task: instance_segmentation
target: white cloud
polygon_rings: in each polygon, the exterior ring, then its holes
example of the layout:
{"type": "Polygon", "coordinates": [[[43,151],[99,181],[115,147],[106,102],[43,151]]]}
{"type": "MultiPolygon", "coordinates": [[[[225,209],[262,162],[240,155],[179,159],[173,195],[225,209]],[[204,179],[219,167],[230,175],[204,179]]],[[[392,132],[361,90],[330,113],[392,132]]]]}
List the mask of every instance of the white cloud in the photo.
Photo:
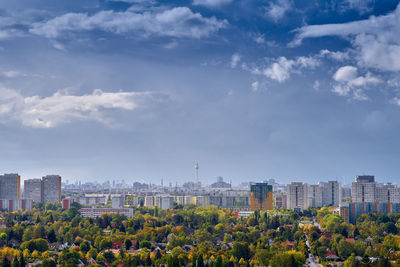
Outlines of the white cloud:
{"type": "Polygon", "coordinates": [[[240,54],[236,53],[232,55],[231,61],[230,66],[231,64],[231,68],[235,68],[239,62],[240,62],[241,58],[240,54]]]}
{"type": "Polygon", "coordinates": [[[298,72],[302,69],[307,68],[314,68],[320,64],[318,60],[312,57],[299,57],[295,60],[291,59],[287,59],[286,57],[279,57],[274,63],[270,64],[270,66],[261,70],[257,68],[252,70],[252,74],[262,74],[271,79],[277,81],[281,83],[289,79],[292,72],[298,72]]]}
{"type": "Polygon", "coordinates": [[[177,47],[178,47],[179,43],[175,40],[172,40],[172,41],[168,43],[163,46],[165,49],[173,49],[177,47]]]}
{"type": "Polygon", "coordinates": [[[256,81],[251,84],[251,88],[253,92],[257,92],[259,89],[259,83],[260,82],[256,81]]]}
{"type": "Polygon", "coordinates": [[[193,5],[199,5],[213,8],[222,6],[223,5],[229,4],[234,0],[194,0],[193,3],[193,5]]]}
{"type": "Polygon", "coordinates": [[[333,76],[333,79],[338,83],[333,87],[332,91],[342,96],[346,96],[351,94],[354,99],[361,100],[365,100],[369,98],[365,94],[365,90],[368,86],[377,84],[381,82],[381,80],[375,77],[369,72],[364,76],[359,76],[357,67],[352,66],[345,66],[338,69],[333,76]]]}
{"type": "Polygon", "coordinates": [[[348,82],[356,78],[358,73],[357,73],[358,71],[356,67],[350,66],[345,66],[340,68],[336,71],[336,72],[333,77],[336,81],[341,82],[348,82]]]}
{"type": "Polygon", "coordinates": [[[204,17],[199,13],[195,13],[186,7],[178,7],[167,10],[160,10],[156,9],[140,13],[132,11],[116,12],[108,10],[99,12],[93,15],[89,15],[84,13],[68,13],[45,22],[34,23],[29,32],[49,38],[58,38],[67,32],[76,31],[82,31],[101,30],[117,34],[126,34],[135,33],[144,36],[154,35],[176,37],[203,38],[227,26],[227,20],[219,20],[214,17],[204,17]]]}
{"type": "Polygon", "coordinates": [[[278,0],[274,2],[272,1],[271,1],[266,9],[266,16],[267,16],[275,21],[278,21],[284,17],[285,13],[291,9],[291,4],[289,0],[278,0]]]}
{"type": "Polygon", "coordinates": [[[344,5],[342,7],[344,10],[345,11],[349,9],[353,9],[357,10],[360,14],[363,14],[371,11],[372,10],[372,6],[371,5],[376,1],[374,0],[345,0],[344,3],[344,5]]]}
{"type": "Polygon", "coordinates": [[[290,73],[295,63],[295,61],[286,59],[286,57],[280,57],[277,62],[271,63],[270,67],[266,68],[263,72],[264,75],[271,79],[276,80],[279,82],[282,82],[286,80],[290,77],[290,73]]]}
{"type": "Polygon", "coordinates": [[[338,36],[344,38],[348,38],[354,48],[358,65],[384,71],[400,71],[400,8],[400,3],[395,10],[387,15],[377,16],[371,16],[369,19],[340,24],[330,24],[305,26],[297,30],[298,34],[291,44],[293,46],[301,44],[302,40],[309,38],[314,38],[326,36],[338,36]]]}
{"type": "Polygon", "coordinates": [[[14,78],[20,76],[21,74],[20,72],[12,70],[8,71],[5,71],[0,73],[2,77],[3,76],[7,78],[14,78]]]}
{"type": "Polygon", "coordinates": [[[125,110],[133,110],[139,107],[145,97],[150,95],[149,93],[125,92],[108,93],[98,89],[94,90],[92,94],[88,94],[79,96],[71,95],[65,92],[59,91],[48,97],[33,96],[25,97],[16,91],[6,88],[0,86],[0,117],[1,121],[14,120],[21,122],[23,125],[38,128],[50,128],[76,120],[93,120],[107,124],[111,121],[106,115],[106,110],[116,109],[125,110]]]}
{"type": "Polygon", "coordinates": [[[325,49],[324,49],[320,51],[320,55],[321,57],[325,57],[338,61],[344,61],[349,59],[350,58],[349,51],[343,51],[345,52],[339,51],[332,51],[325,49]]]}
{"type": "Polygon", "coordinates": [[[316,79],[313,85],[313,89],[317,91],[320,89],[320,82],[317,80],[316,79]]]}

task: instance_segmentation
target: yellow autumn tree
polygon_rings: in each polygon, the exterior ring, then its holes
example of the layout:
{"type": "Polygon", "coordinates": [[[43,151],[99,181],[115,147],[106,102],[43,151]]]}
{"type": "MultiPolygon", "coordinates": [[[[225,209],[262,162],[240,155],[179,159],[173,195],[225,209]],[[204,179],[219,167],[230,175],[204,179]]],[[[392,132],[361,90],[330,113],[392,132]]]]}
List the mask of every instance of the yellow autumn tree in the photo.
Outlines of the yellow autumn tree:
{"type": "Polygon", "coordinates": [[[29,258],[30,256],[29,250],[27,249],[26,248],[23,252],[24,259],[25,258],[29,258]]]}
{"type": "Polygon", "coordinates": [[[31,256],[34,258],[38,258],[40,256],[39,251],[35,250],[33,251],[31,256]]]}

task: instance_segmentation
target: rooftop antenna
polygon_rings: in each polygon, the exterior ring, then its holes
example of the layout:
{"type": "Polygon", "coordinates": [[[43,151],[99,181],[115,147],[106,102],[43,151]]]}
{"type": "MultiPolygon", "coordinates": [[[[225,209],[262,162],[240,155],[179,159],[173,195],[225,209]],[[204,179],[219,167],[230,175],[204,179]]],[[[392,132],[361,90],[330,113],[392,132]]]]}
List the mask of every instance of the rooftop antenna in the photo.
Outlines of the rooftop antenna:
{"type": "Polygon", "coordinates": [[[197,186],[199,184],[199,180],[198,175],[199,165],[197,161],[194,166],[196,173],[196,180],[197,186]]]}

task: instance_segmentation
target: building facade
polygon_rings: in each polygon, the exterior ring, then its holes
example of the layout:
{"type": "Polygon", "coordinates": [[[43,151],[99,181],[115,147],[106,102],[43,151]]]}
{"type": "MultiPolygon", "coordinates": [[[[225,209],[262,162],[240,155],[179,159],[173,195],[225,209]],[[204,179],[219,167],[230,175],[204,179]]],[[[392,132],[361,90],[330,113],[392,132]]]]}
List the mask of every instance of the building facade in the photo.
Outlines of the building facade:
{"type": "Polygon", "coordinates": [[[303,210],[308,208],[309,207],[308,194],[308,185],[300,182],[292,182],[291,184],[287,185],[286,191],[287,195],[287,208],[290,209],[298,209],[303,210]]]}
{"type": "Polygon", "coordinates": [[[322,207],[323,205],[323,188],[319,185],[310,185],[308,189],[308,197],[311,198],[311,207],[318,208],[322,207]]]}
{"type": "Polygon", "coordinates": [[[0,199],[9,199],[11,200],[16,199],[20,199],[20,193],[21,187],[20,183],[21,177],[17,174],[3,174],[5,175],[0,175],[0,199]]]}
{"type": "Polygon", "coordinates": [[[57,175],[47,175],[42,178],[42,202],[61,202],[61,176],[57,175]]]}
{"type": "Polygon", "coordinates": [[[100,216],[103,214],[119,214],[124,215],[129,218],[132,218],[134,213],[132,208],[121,208],[117,209],[109,208],[97,208],[93,207],[91,208],[84,208],[80,209],[80,212],[83,217],[95,217],[95,218],[100,216]]]}
{"type": "Polygon", "coordinates": [[[24,198],[28,199],[32,199],[35,202],[41,202],[42,192],[42,180],[40,179],[29,179],[24,181],[24,198]]]}
{"type": "Polygon", "coordinates": [[[273,198],[272,185],[270,185],[266,183],[256,183],[250,185],[250,194],[251,200],[250,207],[251,211],[258,210],[272,210],[273,208],[273,198]]]}
{"type": "Polygon", "coordinates": [[[322,198],[322,206],[339,206],[341,198],[341,192],[340,185],[338,181],[329,181],[325,183],[322,183],[322,191],[323,189],[322,198]]]}
{"type": "Polygon", "coordinates": [[[375,202],[375,191],[376,185],[374,176],[366,175],[362,175],[364,176],[358,176],[356,177],[356,181],[352,183],[352,202],[358,203],[365,202],[375,202]]]}
{"type": "Polygon", "coordinates": [[[32,210],[33,206],[33,200],[29,199],[0,199],[0,209],[2,210],[6,210],[10,212],[18,210],[32,210]]]}

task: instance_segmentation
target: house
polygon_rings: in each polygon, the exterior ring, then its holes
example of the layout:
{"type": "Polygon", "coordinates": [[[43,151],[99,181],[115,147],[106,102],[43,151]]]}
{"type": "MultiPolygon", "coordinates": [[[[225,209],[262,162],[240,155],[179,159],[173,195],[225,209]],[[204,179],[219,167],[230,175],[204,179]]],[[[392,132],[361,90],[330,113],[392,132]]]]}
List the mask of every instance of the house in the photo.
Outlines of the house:
{"type": "Polygon", "coordinates": [[[87,262],[89,263],[87,264],[96,265],[97,264],[96,260],[95,260],[92,258],[90,258],[87,262]]]}
{"type": "Polygon", "coordinates": [[[332,239],[332,233],[328,232],[323,232],[319,234],[319,237],[325,236],[327,238],[331,241],[332,239]]]}
{"type": "Polygon", "coordinates": [[[346,242],[353,243],[354,244],[355,243],[355,239],[353,238],[346,238],[346,240],[345,238],[346,242]]]}
{"type": "Polygon", "coordinates": [[[281,245],[284,245],[291,249],[291,247],[292,249],[295,243],[294,241],[286,241],[281,243],[283,244],[281,245]]]}
{"type": "Polygon", "coordinates": [[[112,249],[121,249],[122,247],[122,242],[112,242],[112,249]]]}

